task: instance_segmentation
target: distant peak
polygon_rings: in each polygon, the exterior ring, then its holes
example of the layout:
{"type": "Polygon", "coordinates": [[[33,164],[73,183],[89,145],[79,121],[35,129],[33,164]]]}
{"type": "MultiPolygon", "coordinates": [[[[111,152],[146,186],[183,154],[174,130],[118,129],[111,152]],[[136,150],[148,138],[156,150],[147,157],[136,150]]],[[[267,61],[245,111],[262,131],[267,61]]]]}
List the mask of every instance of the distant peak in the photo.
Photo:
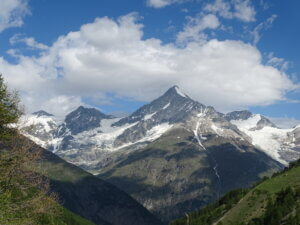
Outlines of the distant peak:
{"type": "Polygon", "coordinates": [[[90,108],[82,106],[80,106],[73,111],[73,112],[77,112],[90,111],[99,111],[100,112],[98,109],[94,108],[90,108]]]}
{"type": "Polygon", "coordinates": [[[84,107],[84,106],[80,106],[75,110],[80,110],[89,109],[84,107]]]}
{"type": "Polygon", "coordinates": [[[43,110],[38,111],[31,114],[38,116],[36,117],[47,116],[49,117],[54,116],[54,115],[47,112],[43,110]]]}
{"type": "Polygon", "coordinates": [[[234,111],[226,114],[225,117],[226,118],[229,120],[246,120],[253,116],[253,115],[250,111],[246,110],[241,110],[239,111],[234,111]]]}
{"type": "Polygon", "coordinates": [[[167,94],[171,93],[174,94],[180,95],[181,97],[188,98],[188,96],[182,92],[178,86],[176,85],[172,86],[171,89],[170,87],[166,93],[167,94]]]}
{"type": "Polygon", "coordinates": [[[71,112],[65,117],[68,118],[80,115],[83,116],[83,115],[88,116],[93,116],[107,118],[114,118],[114,116],[108,115],[107,115],[103,113],[99,110],[96,108],[90,108],[82,106],[79,106],[78,108],[71,112]]]}

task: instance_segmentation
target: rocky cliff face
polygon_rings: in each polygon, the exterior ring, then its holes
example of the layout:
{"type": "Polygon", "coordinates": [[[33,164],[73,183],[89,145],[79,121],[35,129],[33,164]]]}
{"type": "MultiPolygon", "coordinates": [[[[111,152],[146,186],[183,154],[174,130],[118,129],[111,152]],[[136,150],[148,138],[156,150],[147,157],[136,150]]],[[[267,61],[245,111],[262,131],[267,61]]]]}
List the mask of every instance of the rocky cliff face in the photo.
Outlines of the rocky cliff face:
{"type": "Polygon", "coordinates": [[[51,150],[68,161],[96,174],[129,193],[142,204],[161,218],[167,221],[211,202],[232,188],[245,187],[250,185],[269,172],[276,170],[299,157],[299,129],[279,129],[264,116],[245,111],[233,112],[225,115],[216,111],[213,107],[206,106],[192,99],[174,86],[163,95],[125,118],[114,118],[104,114],[95,109],[81,107],[67,115],[65,120],[61,122],[56,122],[53,116],[43,114],[40,118],[35,115],[30,116],[30,122],[21,124],[21,130],[29,137],[41,145],[51,150]]]}

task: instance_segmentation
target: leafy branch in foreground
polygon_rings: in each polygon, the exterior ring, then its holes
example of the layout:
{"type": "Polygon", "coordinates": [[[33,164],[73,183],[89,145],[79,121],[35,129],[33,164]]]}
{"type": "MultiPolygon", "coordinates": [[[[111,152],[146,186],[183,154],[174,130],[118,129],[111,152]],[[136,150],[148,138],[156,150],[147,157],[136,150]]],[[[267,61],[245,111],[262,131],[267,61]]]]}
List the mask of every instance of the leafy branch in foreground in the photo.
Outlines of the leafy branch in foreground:
{"type": "Polygon", "coordinates": [[[18,131],[9,127],[10,124],[17,122],[22,112],[19,106],[19,98],[17,92],[10,92],[5,83],[0,73],[0,224],[10,225],[11,224],[33,225],[40,224],[55,224],[50,221],[57,215],[59,210],[55,201],[56,199],[55,195],[49,193],[49,183],[45,178],[34,172],[35,163],[40,160],[41,152],[32,148],[32,143],[21,136],[18,131]]]}

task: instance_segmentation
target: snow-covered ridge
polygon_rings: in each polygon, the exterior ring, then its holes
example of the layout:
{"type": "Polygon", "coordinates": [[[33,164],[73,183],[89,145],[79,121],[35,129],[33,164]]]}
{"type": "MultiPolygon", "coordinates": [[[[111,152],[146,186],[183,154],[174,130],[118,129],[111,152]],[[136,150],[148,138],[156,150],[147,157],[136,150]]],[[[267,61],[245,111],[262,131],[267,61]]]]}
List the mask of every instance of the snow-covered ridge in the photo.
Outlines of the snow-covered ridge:
{"type": "Polygon", "coordinates": [[[114,151],[120,149],[114,147],[114,142],[118,136],[122,134],[125,130],[135,125],[136,125],[136,123],[130,124],[125,124],[124,126],[118,127],[113,127],[112,124],[120,119],[120,118],[116,119],[106,119],[101,121],[100,127],[92,130],[82,132],[78,134],[73,136],[73,137],[76,141],[76,143],[81,145],[83,146],[88,144],[93,145],[100,150],[109,151],[114,151]]]}
{"type": "Polygon", "coordinates": [[[252,115],[249,119],[245,120],[231,120],[230,122],[235,125],[240,129],[245,130],[249,130],[256,127],[258,123],[261,119],[261,115],[257,114],[252,115]]]}
{"type": "Polygon", "coordinates": [[[188,96],[182,92],[178,87],[179,86],[175,86],[175,89],[177,93],[178,94],[183,97],[185,98],[188,96]]]}
{"type": "Polygon", "coordinates": [[[21,127],[28,127],[36,125],[41,125],[45,131],[45,132],[49,132],[55,128],[58,124],[59,123],[54,117],[50,116],[42,116],[34,115],[30,114],[32,115],[26,115],[21,117],[18,125],[21,127]]]}
{"type": "MultiPolygon", "coordinates": [[[[90,165],[93,161],[97,160],[97,156],[103,152],[113,152],[138,143],[155,141],[157,139],[173,126],[167,123],[158,124],[147,131],[145,135],[133,142],[129,141],[116,145],[115,144],[116,139],[128,129],[135,126],[138,122],[125,124],[121,126],[113,126],[113,124],[122,118],[102,119],[100,122],[98,127],[83,131],[77,134],[72,134],[68,128],[66,128],[64,121],[57,121],[53,115],[48,116],[44,112],[41,116],[40,112],[39,114],[32,114],[22,117],[18,125],[17,125],[23,134],[39,145],[50,150],[63,157],[68,156],[73,159],[72,163],[90,165]],[[80,161],[80,159],[76,160],[77,156],[80,158],[90,158],[90,162],[86,161],[80,161]]],[[[144,121],[149,120],[156,114],[156,112],[151,114],[145,115],[143,119],[144,121]]],[[[73,123],[79,123],[75,119],[73,123]]]]}
{"type": "Polygon", "coordinates": [[[246,120],[231,120],[231,123],[237,126],[240,130],[248,135],[252,139],[252,144],[256,146],[262,150],[268,155],[277,161],[285,165],[287,165],[294,158],[298,158],[294,156],[300,157],[300,153],[297,149],[295,142],[295,137],[293,137],[293,131],[297,128],[287,129],[283,129],[266,125],[260,129],[256,129],[259,122],[262,118],[262,116],[258,114],[255,114],[246,120]]]}
{"type": "MultiPolygon", "coordinates": [[[[298,127],[299,131],[288,129],[281,129],[277,128],[264,116],[246,111],[238,111],[230,113],[229,116],[219,113],[211,107],[207,107],[191,99],[176,86],[168,90],[165,94],[152,102],[142,107],[128,117],[120,118],[113,118],[95,109],[80,107],[67,115],[65,120],[59,121],[52,115],[40,110],[36,115],[29,115],[22,118],[19,124],[20,130],[28,137],[43,147],[49,149],[68,161],[79,165],[88,166],[102,162],[107,163],[107,155],[120,154],[118,151],[131,151],[150,142],[155,141],[174,126],[182,126],[187,130],[193,132],[200,148],[198,149],[206,150],[205,143],[211,138],[217,138],[221,137],[229,141],[234,140],[245,142],[251,146],[251,143],[279,162],[285,164],[300,157],[300,124],[298,127]]],[[[244,151],[241,146],[240,151],[244,151]]]]}

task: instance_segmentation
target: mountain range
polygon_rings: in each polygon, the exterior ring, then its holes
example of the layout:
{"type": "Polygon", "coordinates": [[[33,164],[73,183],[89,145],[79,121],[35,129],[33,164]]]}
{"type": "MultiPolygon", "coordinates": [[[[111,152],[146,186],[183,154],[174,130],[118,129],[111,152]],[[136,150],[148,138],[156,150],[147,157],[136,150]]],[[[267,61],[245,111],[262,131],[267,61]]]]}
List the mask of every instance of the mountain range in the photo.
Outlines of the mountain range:
{"type": "Polygon", "coordinates": [[[216,111],[213,107],[204,105],[192,99],[181,91],[177,85],[169,89],[166,93],[124,118],[116,118],[110,115],[106,115],[98,110],[81,106],[67,115],[63,121],[58,121],[55,116],[44,111],[40,111],[23,117],[18,125],[21,132],[39,145],[51,151],[67,161],[80,167],[115,185],[129,194],[144,206],[164,221],[169,221],[182,215],[213,202],[230,190],[235,188],[248,187],[264,176],[279,170],[300,157],[300,125],[290,129],[280,129],[267,118],[262,115],[252,113],[248,111],[237,111],[225,114],[216,111]]]}

